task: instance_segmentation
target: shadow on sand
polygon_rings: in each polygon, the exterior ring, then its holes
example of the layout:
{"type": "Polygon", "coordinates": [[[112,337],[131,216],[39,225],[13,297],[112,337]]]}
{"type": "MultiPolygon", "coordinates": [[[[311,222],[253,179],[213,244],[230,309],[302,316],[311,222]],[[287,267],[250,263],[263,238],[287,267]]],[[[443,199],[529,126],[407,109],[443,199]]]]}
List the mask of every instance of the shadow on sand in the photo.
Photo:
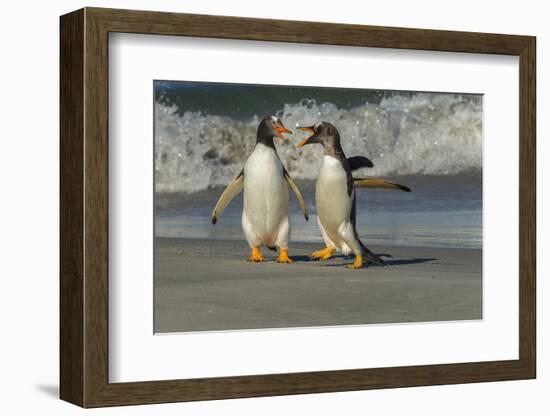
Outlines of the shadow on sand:
{"type": "Polygon", "coordinates": [[[430,262],[437,260],[437,258],[411,258],[407,259],[394,259],[384,260],[386,266],[396,266],[403,265],[420,264],[430,262]]]}
{"type": "MultiPolygon", "coordinates": [[[[406,265],[419,264],[431,262],[437,260],[437,258],[417,258],[391,259],[384,258],[385,267],[392,266],[399,266],[406,265]]],[[[345,265],[344,263],[326,263],[322,261],[311,259],[309,256],[300,255],[296,256],[292,256],[293,260],[297,262],[315,262],[319,263],[324,267],[339,267],[345,265]]],[[[348,260],[353,261],[353,256],[336,255],[332,257],[332,259],[343,260],[348,260]]],[[[378,256],[383,257],[390,257],[386,254],[378,254],[378,256]]]]}

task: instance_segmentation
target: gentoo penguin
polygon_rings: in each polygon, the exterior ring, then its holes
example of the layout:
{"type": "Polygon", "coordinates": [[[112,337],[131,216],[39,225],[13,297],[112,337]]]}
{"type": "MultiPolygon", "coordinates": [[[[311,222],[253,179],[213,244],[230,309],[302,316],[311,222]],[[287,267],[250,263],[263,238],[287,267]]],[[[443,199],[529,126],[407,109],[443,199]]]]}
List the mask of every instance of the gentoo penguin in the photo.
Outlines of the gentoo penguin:
{"type": "Polygon", "coordinates": [[[362,187],[375,188],[380,187],[410,191],[407,187],[377,178],[369,178],[353,179],[352,171],[365,167],[373,167],[372,161],[360,155],[347,159],[341,147],[339,133],[335,126],[327,122],[319,122],[309,127],[298,127],[298,129],[309,132],[310,136],[296,146],[301,147],[307,144],[317,143],[322,145],[324,149],[323,159],[316,183],[316,191],[315,195],[318,220],[319,227],[326,245],[325,249],[314,252],[309,256],[315,259],[329,259],[336,249],[347,255],[353,253],[356,255],[354,263],[345,267],[356,269],[363,267],[364,262],[369,265],[384,265],[383,260],[368,249],[360,240],[356,228],[356,202],[355,187],[362,187]]]}
{"type": "Polygon", "coordinates": [[[285,128],[281,120],[275,116],[264,117],[258,127],[255,147],[240,173],[224,191],[219,198],[212,213],[212,221],[215,225],[218,218],[232,199],[244,189],[244,198],[242,218],[242,226],[248,243],[252,251],[248,261],[253,262],[261,262],[265,260],[259,247],[264,246],[274,250],[278,246],[280,250],[277,260],[280,263],[293,263],[288,254],[288,244],[290,232],[290,226],[288,212],[289,187],[293,190],[304,213],[305,219],[308,220],[308,211],[304,200],[298,187],[286,170],[278,156],[274,143],[274,136],[284,140],[283,133],[293,133],[285,128]]]}

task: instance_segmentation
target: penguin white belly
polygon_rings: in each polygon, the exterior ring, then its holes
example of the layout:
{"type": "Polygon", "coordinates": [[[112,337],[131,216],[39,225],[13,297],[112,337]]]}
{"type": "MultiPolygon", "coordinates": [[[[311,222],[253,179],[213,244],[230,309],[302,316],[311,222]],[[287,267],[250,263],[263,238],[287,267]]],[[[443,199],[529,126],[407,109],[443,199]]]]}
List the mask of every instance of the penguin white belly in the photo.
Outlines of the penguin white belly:
{"type": "Polygon", "coordinates": [[[347,185],[347,175],[340,161],[331,156],[325,155],[319,173],[316,184],[316,206],[319,224],[326,243],[347,254],[352,251],[348,240],[355,239],[350,221],[353,198],[355,190],[352,190],[352,194],[348,196],[347,185]]]}
{"type": "Polygon", "coordinates": [[[244,168],[244,198],[242,222],[244,233],[250,246],[274,246],[287,247],[290,228],[288,217],[288,187],[284,177],[283,166],[274,149],[258,144],[247,161],[244,168]]]}

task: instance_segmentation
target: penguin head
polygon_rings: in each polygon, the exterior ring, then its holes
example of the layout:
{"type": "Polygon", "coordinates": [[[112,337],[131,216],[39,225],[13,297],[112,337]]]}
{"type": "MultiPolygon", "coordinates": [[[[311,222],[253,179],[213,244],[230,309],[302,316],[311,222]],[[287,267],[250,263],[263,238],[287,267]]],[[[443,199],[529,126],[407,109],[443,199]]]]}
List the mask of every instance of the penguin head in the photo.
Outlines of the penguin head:
{"type": "Polygon", "coordinates": [[[288,130],[283,124],[280,118],[272,115],[264,117],[260,123],[258,128],[257,137],[258,141],[262,142],[267,141],[272,143],[274,137],[277,137],[283,140],[288,139],[283,136],[283,132],[284,133],[292,134],[292,131],[288,130]]]}
{"type": "Polygon", "coordinates": [[[331,148],[340,148],[340,138],[339,133],[335,126],[325,121],[322,121],[308,127],[296,127],[311,134],[309,136],[297,145],[297,147],[301,147],[307,144],[317,143],[323,145],[324,148],[330,147],[331,148]]]}

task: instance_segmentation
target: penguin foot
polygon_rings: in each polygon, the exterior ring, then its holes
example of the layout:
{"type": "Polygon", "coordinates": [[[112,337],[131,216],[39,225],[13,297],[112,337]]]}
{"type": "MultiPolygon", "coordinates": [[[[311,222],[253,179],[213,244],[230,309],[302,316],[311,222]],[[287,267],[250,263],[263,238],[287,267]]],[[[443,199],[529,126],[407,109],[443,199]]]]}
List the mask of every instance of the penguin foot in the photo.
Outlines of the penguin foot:
{"type": "Polygon", "coordinates": [[[358,255],[357,255],[355,259],[354,263],[346,266],[345,267],[349,269],[361,269],[363,266],[363,261],[362,256],[358,255]]]}
{"type": "Polygon", "coordinates": [[[325,249],[319,250],[312,253],[309,256],[311,259],[326,260],[331,258],[335,250],[335,248],[331,247],[326,247],[325,249]]]}
{"type": "Polygon", "coordinates": [[[293,261],[288,255],[288,249],[283,248],[282,247],[279,255],[277,259],[277,262],[283,264],[288,264],[293,263],[293,261]]]}
{"type": "Polygon", "coordinates": [[[259,247],[254,247],[253,246],[251,256],[246,260],[249,262],[263,262],[265,259],[261,252],[259,247]]]}

